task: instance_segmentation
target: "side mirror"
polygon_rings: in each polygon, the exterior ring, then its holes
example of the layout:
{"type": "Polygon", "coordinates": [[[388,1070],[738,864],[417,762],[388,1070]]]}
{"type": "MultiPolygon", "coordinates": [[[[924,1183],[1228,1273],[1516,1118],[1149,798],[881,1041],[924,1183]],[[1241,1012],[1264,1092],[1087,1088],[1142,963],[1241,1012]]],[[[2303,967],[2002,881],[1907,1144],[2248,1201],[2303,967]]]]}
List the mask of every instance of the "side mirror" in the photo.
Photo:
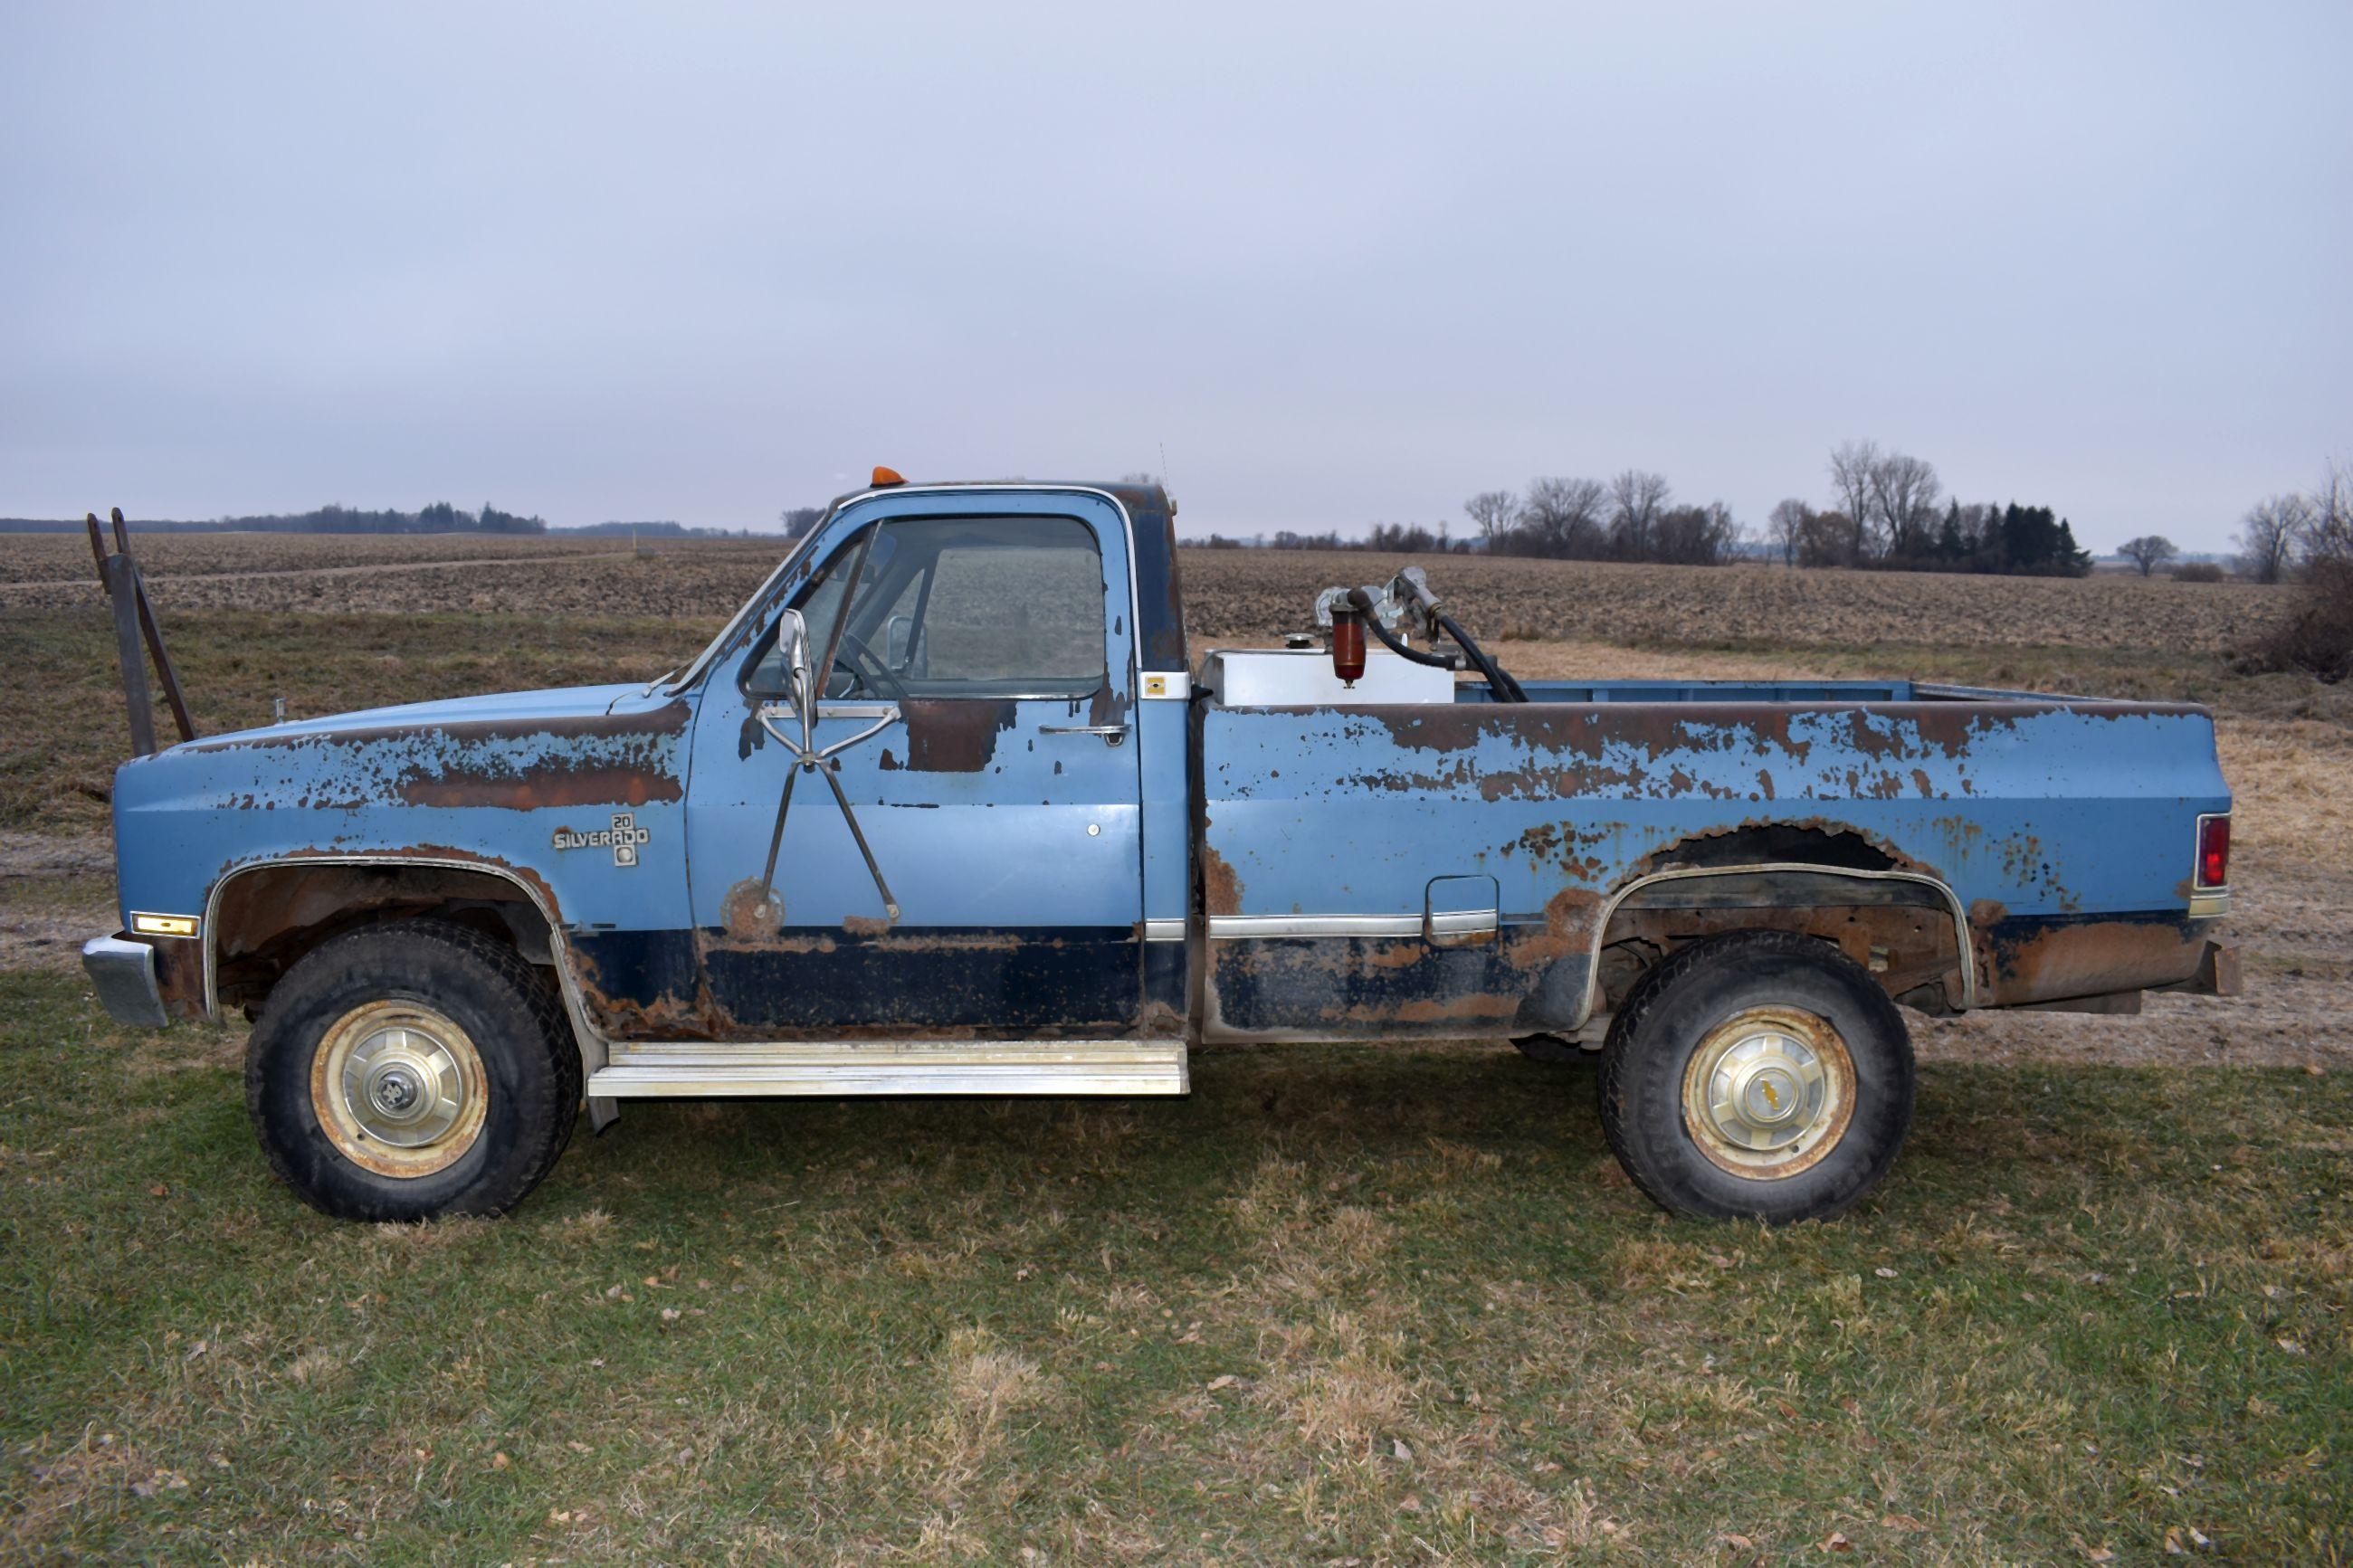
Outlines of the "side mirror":
{"type": "Polygon", "coordinates": [[[804,616],[797,609],[787,608],[780,612],[776,642],[780,673],[784,676],[785,689],[780,695],[790,704],[799,721],[805,741],[813,732],[819,693],[812,662],[810,643],[804,616]]]}
{"type": "Polygon", "coordinates": [[[904,671],[913,652],[914,623],[912,615],[898,615],[891,617],[887,623],[885,663],[894,671],[904,671]]]}

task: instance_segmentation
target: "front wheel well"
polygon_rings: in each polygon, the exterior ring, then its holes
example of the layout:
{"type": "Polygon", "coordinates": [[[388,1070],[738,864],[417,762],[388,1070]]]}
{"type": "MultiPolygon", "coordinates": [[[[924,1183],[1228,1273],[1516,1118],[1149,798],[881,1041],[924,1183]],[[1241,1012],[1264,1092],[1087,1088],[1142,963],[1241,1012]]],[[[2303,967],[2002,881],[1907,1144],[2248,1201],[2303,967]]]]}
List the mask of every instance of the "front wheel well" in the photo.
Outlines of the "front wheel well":
{"type": "Polygon", "coordinates": [[[289,862],[234,873],[216,893],[206,934],[211,958],[211,997],[216,1007],[255,1015],[282,975],[322,942],[361,927],[428,916],[474,930],[516,952],[529,965],[554,968],[554,934],[540,907],[519,884],[496,872],[464,868],[398,863],[289,862]]]}

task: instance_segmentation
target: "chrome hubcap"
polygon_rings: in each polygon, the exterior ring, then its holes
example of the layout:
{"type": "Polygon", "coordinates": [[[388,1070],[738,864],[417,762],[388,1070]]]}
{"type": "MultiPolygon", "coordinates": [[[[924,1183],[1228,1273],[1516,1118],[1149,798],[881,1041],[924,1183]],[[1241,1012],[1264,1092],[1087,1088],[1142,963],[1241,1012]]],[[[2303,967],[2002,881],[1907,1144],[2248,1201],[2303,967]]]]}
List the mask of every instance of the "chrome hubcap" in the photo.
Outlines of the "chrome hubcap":
{"type": "Polygon", "coordinates": [[[1737,1175],[1765,1179],[1791,1175],[1819,1162],[1841,1138],[1853,1108],[1853,1068],[1845,1046],[1828,1021],[1794,1009],[1763,1008],[1744,1011],[1713,1029],[1694,1052],[1686,1072],[1683,1099],[1684,1121],[1696,1143],[1712,1162],[1737,1175]]]}
{"type": "Polygon", "coordinates": [[[342,1069],[342,1086],[345,1102],[360,1130],[369,1136],[399,1147],[416,1147],[431,1142],[458,1122],[465,1110],[466,1088],[458,1059],[448,1045],[411,1024],[376,1029],[351,1049],[342,1069]]]}
{"type": "Polygon", "coordinates": [[[445,1169],[472,1144],[483,1123],[486,1097],[481,1058],[462,1027],[433,1008],[411,1002],[378,1002],[353,1010],[325,1031],[314,1060],[311,1095],[322,1130],[344,1155],[365,1168],[388,1175],[419,1176],[445,1169]]]}

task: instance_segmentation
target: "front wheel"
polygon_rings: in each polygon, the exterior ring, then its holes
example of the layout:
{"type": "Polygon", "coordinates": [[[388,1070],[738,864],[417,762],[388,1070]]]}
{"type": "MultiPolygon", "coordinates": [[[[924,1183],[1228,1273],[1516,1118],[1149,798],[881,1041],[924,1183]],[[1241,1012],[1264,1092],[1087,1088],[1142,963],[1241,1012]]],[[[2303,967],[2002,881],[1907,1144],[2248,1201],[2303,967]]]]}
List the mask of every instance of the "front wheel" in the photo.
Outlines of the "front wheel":
{"type": "Polygon", "coordinates": [[[1909,1126],[1914,1099],[1914,1058],[1907,1031],[1894,1004],[1867,972],[1825,942],[1788,931],[1754,931],[1709,939],[1681,949],[1641,979],[1612,1024],[1598,1084],[1604,1132],[1628,1175],[1652,1200],[1679,1215],[1755,1218],[1777,1225],[1836,1215],[1871,1191],[1893,1165],[1909,1126]]]}
{"type": "Polygon", "coordinates": [[[543,1179],[567,1143],[581,1096],[581,1066],[552,987],[512,950],[464,926],[422,919],[365,929],[328,941],[296,963],[272,990],[249,1040],[246,1079],[248,1110],[274,1172],[311,1205],[334,1217],[385,1222],[502,1212],[543,1179]]]}

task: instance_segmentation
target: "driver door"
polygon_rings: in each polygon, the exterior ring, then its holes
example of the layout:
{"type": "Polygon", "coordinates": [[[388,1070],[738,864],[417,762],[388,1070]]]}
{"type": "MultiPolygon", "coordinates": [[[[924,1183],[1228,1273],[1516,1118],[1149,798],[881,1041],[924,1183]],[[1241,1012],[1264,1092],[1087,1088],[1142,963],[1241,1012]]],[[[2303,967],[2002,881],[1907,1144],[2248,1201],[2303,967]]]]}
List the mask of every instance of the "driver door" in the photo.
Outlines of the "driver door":
{"type": "Polygon", "coordinates": [[[818,552],[826,563],[795,596],[823,683],[811,738],[818,752],[849,742],[826,763],[839,794],[785,744],[800,739],[773,625],[735,664],[712,669],[696,726],[687,835],[699,979],[728,1037],[1133,1036],[1139,1013],[1142,907],[1139,768],[1125,732],[1132,683],[1125,537],[1115,518],[1027,512],[944,515],[912,495],[846,511],[818,552]],[[798,773],[780,838],[774,829],[787,776],[798,773]],[[773,887],[765,875],[772,837],[776,844],[773,887]]]}

